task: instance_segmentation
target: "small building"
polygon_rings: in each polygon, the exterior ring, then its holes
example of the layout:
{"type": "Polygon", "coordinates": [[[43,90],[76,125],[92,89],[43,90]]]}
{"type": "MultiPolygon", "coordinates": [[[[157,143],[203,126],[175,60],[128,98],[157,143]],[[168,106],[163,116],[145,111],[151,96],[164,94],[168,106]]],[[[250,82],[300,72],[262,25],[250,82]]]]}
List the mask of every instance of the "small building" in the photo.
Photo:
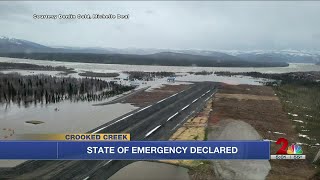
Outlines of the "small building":
{"type": "Polygon", "coordinates": [[[175,77],[168,77],[167,80],[169,82],[175,82],[175,77]]]}

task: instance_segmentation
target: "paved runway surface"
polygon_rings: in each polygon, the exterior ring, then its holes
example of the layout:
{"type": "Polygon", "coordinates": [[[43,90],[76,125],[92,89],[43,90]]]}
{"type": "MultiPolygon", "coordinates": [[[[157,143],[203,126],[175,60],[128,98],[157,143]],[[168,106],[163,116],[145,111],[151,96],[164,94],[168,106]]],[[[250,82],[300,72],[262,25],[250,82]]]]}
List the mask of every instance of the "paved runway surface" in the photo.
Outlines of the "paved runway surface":
{"type": "MultiPolygon", "coordinates": [[[[88,132],[90,133],[131,133],[131,140],[167,140],[184,122],[202,109],[206,102],[215,92],[215,83],[204,82],[202,83],[196,83],[188,89],[185,90],[155,103],[149,106],[141,108],[113,120],[88,132]]],[[[0,179],[6,178],[15,179],[87,179],[106,179],[125,166],[135,161],[128,161],[110,160],[106,161],[98,160],[93,160],[91,161],[28,161],[14,168],[0,170],[0,179]]]]}

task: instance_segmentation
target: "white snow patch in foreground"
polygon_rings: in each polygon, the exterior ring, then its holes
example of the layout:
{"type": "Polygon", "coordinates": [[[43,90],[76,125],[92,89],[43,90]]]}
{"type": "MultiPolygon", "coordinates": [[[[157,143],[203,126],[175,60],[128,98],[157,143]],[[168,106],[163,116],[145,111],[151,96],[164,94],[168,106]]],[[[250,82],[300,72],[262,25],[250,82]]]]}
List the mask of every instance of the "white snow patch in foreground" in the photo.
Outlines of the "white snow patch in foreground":
{"type": "Polygon", "coordinates": [[[304,123],[304,121],[300,120],[292,120],[295,122],[304,123]]]}
{"type": "Polygon", "coordinates": [[[274,132],[272,133],[276,134],[287,135],[285,133],[279,132],[274,132]]]}
{"type": "Polygon", "coordinates": [[[309,140],[311,140],[311,139],[308,135],[300,134],[299,132],[298,136],[301,137],[305,138],[309,140]]]}
{"type": "Polygon", "coordinates": [[[299,145],[303,145],[310,146],[309,144],[305,143],[298,142],[295,144],[299,145]]]}

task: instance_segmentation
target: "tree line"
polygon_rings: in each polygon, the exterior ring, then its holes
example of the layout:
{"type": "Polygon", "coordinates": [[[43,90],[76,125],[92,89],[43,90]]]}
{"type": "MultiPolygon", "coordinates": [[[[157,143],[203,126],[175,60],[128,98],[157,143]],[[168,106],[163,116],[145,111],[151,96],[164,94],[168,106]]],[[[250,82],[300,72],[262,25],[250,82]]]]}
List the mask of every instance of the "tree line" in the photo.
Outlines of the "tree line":
{"type": "Polygon", "coordinates": [[[166,77],[175,76],[175,73],[173,72],[167,72],[163,71],[157,72],[152,72],[136,71],[127,71],[123,73],[129,74],[129,75],[128,79],[131,80],[135,80],[135,79],[139,80],[152,81],[155,77],[162,78],[166,77]]]}
{"type": "Polygon", "coordinates": [[[0,103],[12,103],[10,102],[21,104],[27,106],[31,103],[37,104],[38,103],[44,104],[53,103],[59,102],[64,100],[77,101],[99,101],[104,99],[124,92],[133,89],[133,88],[129,86],[125,86],[95,78],[84,78],[62,77],[58,77],[47,75],[36,75],[22,76],[16,73],[6,74],[0,73],[0,103]]]}
{"type": "Polygon", "coordinates": [[[25,70],[38,70],[55,71],[62,71],[61,75],[62,74],[63,74],[67,75],[72,73],[76,73],[76,72],[73,68],[69,68],[62,66],[55,66],[57,67],[49,66],[43,66],[34,64],[24,63],[18,63],[4,62],[0,62],[0,70],[18,69],[25,70]]]}

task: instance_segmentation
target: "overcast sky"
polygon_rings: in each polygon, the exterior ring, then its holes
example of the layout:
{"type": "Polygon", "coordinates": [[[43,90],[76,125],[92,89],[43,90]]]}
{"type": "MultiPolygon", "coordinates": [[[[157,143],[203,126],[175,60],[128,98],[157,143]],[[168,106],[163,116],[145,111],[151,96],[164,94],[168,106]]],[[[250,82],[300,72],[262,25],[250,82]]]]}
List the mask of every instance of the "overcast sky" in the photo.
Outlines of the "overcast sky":
{"type": "Polygon", "coordinates": [[[192,2],[188,1],[182,2],[165,1],[159,2],[134,1],[128,2],[98,2],[79,1],[75,2],[57,1],[44,2],[30,1],[28,2],[0,2],[0,35],[32,41],[51,46],[99,47],[106,47],[125,48],[129,47],[144,48],[200,49],[215,50],[225,50],[236,49],[240,50],[273,49],[320,49],[320,2],[268,2],[264,1],[242,2],[192,2]],[[87,14],[130,14],[129,20],[38,20],[32,18],[34,14],[87,14]]]}

